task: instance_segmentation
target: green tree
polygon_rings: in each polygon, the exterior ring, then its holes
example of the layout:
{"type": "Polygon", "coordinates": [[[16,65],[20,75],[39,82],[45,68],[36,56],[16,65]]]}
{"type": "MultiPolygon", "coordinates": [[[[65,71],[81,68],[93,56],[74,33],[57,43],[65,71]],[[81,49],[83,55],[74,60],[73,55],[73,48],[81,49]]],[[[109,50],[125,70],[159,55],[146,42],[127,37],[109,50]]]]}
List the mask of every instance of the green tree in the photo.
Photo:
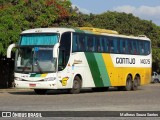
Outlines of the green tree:
{"type": "Polygon", "coordinates": [[[115,30],[119,32],[121,34],[138,36],[139,35],[145,35],[151,39],[152,40],[153,62],[153,70],[156,71],[160,71],[160,63],[159,65],[160,59],[159,51],[160,47],[160,26],[156,26],[152,21],[142,20],[140,18],[136,17],[131,14],[121,13],[108,11],[101,14],[84,14],[80,12],[79,12],[78,8],[74,8],[74,10],[71,6],[71,2],[68,0],[10,0],[4,1],[6,0],[0,0],[0,36],[0,55],[2,56],[6,55],[6,50],[9,44],[17,42],[19,38],[19,35],[23,30],[40,27],[52,27],[56,26],[61,27],[59,26],[70,27],[80,27],[84,26],[89,27],[95,27],[99,28],[115,30]]]}
{"type": "Polygon", "coordinates": [[[70,15],[70,11],[71,5],[70,1],[66,0],[65,1],[59,0],[9,0],[7,1],[1,0],[0,3],[2,3],[0,6],[0,52],[1,55],[5,55],[6,54],[6,50],[9,44],[17,42],[19,38],[19,33],[20,35],[21,31],[28,29],[40,27],[50,27],[54,26],[56,21],[60,21],[62,19],[67,19],[70,15]]]}

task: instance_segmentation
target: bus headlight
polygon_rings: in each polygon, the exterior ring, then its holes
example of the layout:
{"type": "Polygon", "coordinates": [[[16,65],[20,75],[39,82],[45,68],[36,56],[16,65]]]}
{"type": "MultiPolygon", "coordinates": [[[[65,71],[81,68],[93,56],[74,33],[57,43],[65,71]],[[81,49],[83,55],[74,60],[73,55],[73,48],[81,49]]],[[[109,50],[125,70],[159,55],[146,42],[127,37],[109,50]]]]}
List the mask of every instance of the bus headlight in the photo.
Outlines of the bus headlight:
{"type": "Polygon", "coordinates": [[[51,77],[47,78],[44,78],[44,81],[53,81],[57,78],[55,77],[51,77]]]}
{"type": "Polygon", "coordinates": [[[22,78],[16,77],[15,76],[14,80],[21,81],[22,81],[22,78]]]}

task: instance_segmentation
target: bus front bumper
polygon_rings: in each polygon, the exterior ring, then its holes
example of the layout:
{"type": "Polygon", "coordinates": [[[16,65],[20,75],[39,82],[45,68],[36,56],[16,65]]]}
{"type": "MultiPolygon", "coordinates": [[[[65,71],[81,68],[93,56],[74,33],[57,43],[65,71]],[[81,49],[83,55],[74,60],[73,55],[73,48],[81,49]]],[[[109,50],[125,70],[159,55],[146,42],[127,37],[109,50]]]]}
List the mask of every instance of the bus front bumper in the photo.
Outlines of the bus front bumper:
{"type": "Polygon", "coordinates": [[[15,87],[18,88],[23,88],[38,89],[57,89],[55,81],[49,81],[35,82],[25,81],[21,81],[15,80],[15,87]]]}

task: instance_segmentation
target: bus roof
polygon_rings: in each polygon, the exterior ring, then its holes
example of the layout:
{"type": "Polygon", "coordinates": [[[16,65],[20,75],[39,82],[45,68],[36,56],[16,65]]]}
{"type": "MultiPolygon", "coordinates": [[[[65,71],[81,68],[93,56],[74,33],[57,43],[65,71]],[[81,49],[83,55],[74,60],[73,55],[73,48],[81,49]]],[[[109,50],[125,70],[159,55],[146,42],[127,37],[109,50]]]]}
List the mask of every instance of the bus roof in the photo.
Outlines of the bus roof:
{"type": "Polygon", "coordinates": [[[129,36],[120,34],[119,35],[117,31],[104,29],[89,27],[83,27],[71,28],[67,28],[55,27],[53,28],[38,28],[26,30],[21,33],[21,34],[36,33],[61,33],[59,34],[66,32],[76,32],[81,33],[92,34],[101,35],[113,37],[117,37],[128,38],[136,39],[147,40],[151,40],[144,35],[134,36],[129,36]]]}
{"type": "Polygon", "coordinates": [[[60,28],[56,27],[58,28],[54,27],[56,28],[38,28],[26,30],[22,32],[22,34],[33,33],[59,33],[68,32],[66,31],[74,32],[75,30],[71,28],[60,28]]]}

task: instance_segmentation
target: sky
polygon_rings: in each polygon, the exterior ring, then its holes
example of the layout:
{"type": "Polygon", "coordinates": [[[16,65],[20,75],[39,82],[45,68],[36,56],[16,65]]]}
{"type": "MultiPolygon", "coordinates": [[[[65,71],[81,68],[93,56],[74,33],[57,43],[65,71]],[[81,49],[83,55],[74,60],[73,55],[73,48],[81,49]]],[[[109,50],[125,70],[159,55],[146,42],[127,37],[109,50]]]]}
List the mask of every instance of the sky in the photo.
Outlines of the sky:
{"type": "Polygon", "coordinates": [[[160,26],[160,0],[70,0],[72,4],[73,7],[76,6],[78,7],[80,11],[87,14],[91,13],[96,14],[100,14],[104,12],[111,11],[123,12],[128,13],[132,13],[133,15],[138,17],[142,19],[149,20],[150,20],[157,25],[160,26]]]}

